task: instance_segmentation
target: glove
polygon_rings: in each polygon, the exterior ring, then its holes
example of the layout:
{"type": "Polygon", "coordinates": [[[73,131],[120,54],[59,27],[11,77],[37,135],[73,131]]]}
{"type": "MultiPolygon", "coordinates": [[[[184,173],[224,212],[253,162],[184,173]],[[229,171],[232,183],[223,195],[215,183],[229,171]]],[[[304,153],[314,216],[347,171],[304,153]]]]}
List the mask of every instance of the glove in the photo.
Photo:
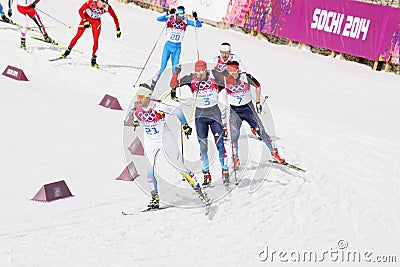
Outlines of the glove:
{"type": "Polygon", "coordinates": [[[227,69],[223,69],[225,70],[222,70],[221,74],[225,77],[229,76],[229,71],[227,69]]]}
{"type": "Polygon", "coordinates": [[[194,11],[193,10],[192,15],[194,18],[195,19],[197,19],[197,13],[198,12],[194,11]]]}
{"type": "Polygon", "coordinates": [[[189,137],[192,133],[192,128],[187,124],[186,123],[183,127],[183,131],[187,138],[189,138],[189,137]]]}
{"type": "Polygon", "coordinates": [[[174,8],[171,9],[167,11],[167,15],[170,14],[171,14],[171,15],[176,13],[176,9],[174,8]]]}
{"type": "Polygon", "coordinates": [[[262,105],[260,100],[258,100],[260,99],[256,100],[256,110],[258,114],[261,114],[262,110],[262,105]]]}
{"type": "Polygon", "coordinates": [[[134,130],[135,132],[136,128],[140,126],[140,122],[136,120],[132,120],[133,128],[134,126],[134,130]]]}
{"type": "Polygon", "coordinates": [[[181,65],[177,65],[176,67],[175,65],[175,69],[174,72],[178,74],[180,73],[182,68],[181,65]]]}
{"type": "Polygon", "coordinates": [[[30,7],[35,8],[36,6],[36,4],[34,3],[30,5],[30,7]]]}
{"type": "Polygon", "coordinates": [[[83,25],[85,28],[89,28],[90,27],[90,23],[86,20],[83,21],[83,25]]]}
{"type": "Polygon", "coordinates": [[[121,32],[120,28],[117,28],[116,30],[116,34],[117,38],[120,38],[121,36],[121,32]]]}
{"type": "Polygon", "coordinates": [[[12,15],[12,11],[11,7],[8,11],[8,16],[11,17],[12,15]]]}

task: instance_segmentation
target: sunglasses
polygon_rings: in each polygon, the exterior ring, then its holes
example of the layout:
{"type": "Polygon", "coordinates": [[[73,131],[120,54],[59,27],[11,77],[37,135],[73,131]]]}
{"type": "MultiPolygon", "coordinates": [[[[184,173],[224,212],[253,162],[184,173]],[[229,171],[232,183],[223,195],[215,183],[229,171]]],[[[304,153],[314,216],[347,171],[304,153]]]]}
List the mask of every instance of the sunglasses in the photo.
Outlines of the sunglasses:
{"type": "Polygon", "coordinates": [[[137,94],[136,96],[138,100],[139,98],[141,100],[146,98],[150,96],[150,95],[141,94],[137,94]]]}
{"type": "Polygon", "coordinates": [[[205,73],[207,72],[203,70],[196,72],[193,73],[198,77],[204,74],[205,73]]]}

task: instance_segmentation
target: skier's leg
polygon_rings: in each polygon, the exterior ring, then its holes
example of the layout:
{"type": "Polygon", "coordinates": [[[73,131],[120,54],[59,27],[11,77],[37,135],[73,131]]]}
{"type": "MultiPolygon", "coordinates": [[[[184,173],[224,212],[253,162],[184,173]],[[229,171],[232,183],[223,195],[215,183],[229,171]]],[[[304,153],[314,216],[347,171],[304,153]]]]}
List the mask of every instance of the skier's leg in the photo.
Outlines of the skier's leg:
{"type": "Polygon", "coordinates": [[[231,105],[230,112],[230,119],[229,117],[231,135],[233,150],[234,150],[233,153],[237,155],[238,153],[238,142],[240,135],[240,129],[242,124],[242,120],[237,111],[240,111],[236,108],[232,108],[232,106],[231,105]]]}
{"type": "Polygon", "coordinates": [[[78,29],[76,34],[71,41],[68,47],[68,48],[72,49],[83,34],[86,29],[87,28],[83,27],[83,20],[81,20],[79,24],[78,29]]]}
{"type": "Polygon", "coordinates": [[[224,137],[224,131],[221,120],[219,121],[213,120],[210,126],[212,132],[214,136],[214,140],[218,151],[219,153],[219,158],[222,170],[227,170],[228,168],[227,163],[227,159],[226,150],[224,144],[223,135],[224,137]]]}
{"type": "Polygon", "coordinates": [[[204,117],[200,117],[195,119],[196,131],[197,136],[200,148],[200,154],[203,165],[203,170],[202,168],[203,173],[205,172],[209,172],[209,168],[208,147],[208,128],[209,124],[208,123],[208,119],[204,117]]]}
{"type": "Polygon", "coordinates": [[[43,24],[39,15],[36,11],[36,9],[32,8],[28,10],[28,14],[31,19],[35,22],[35,24],[39,26],[39,28],[43,35],[47,35],[47,32],[43,24]]]}
{"type": "Polygon", "coordinates": [[[158,154],[162,147],[162,143],[148,142],[145,139],[144,146],[144,151],[147,158],[147,162],[148,166],[147,171],[148,169],[147,176],[151,194],[153,195],[158,193],[157,181],[154,175],[154,171],[156,162],[156,158],[158,154]]]}
{"type": "Polygon", "coordinates": [[[250,103],[246,105],[246,112],[242,112],[243,119],[249,124],[252,129],[255,129],[268,148],[272,153],[273,149],[272,140],[271,138],[265,130],[265,129],[260,119],[255,110],[254,106],[251,101],[250,103]]]}
{"type": "Polygon", "coordinates": [[[93,42],[92,56],[95,56],[98,49],[98,42],[101,30],[101,25],[100,20],[96,19],[95,21],[94,19],[90,21],[92,29],[93,37],[94,44],[93,42]]]}
{"type": "Polygon", "coordinates": [[[167,65],[167,63],[172,53],[173,48],[172,43],[168,42],[166,42],[164,46],[162,55],[161,60],[161,65],[159,70],[152,79],[152,83],[155,85],[158,81],[158,80],[165,69],[167,65]]]}
{"type": "Polygon", "coordinates": [[[173,50],[171,58],[172,62],[172,75],[174,74],[175,68],[175,67],[179,65],[180,60],[181,48],[181,43],[177,43],[179,44],[176,44],[176,48],[173,50]]]}
{"type": "Polygon", "coordinates": [[[28,25],[28,19],[26,15],[26,11],[25,11],[24,7],[22,7],[18,5],[17,8],[18,9],[21,20],[21,29],[20,31],[22,40],[23,39],[25,39],[28,25]]]}

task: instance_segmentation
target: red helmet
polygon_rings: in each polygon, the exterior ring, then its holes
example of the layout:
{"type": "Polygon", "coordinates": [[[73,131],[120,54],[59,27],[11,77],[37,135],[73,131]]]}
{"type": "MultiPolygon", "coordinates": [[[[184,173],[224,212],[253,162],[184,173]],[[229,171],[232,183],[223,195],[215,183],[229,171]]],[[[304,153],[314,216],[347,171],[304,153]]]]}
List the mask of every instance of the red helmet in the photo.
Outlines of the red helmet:
{"type": "Polygon", "coordinates": [[[195,69],[194,67],[195,72],[199,72],[204,71],[207,69],[207,65],[205,61],[201,60],[198,60],[195,64],[195,69]]]}

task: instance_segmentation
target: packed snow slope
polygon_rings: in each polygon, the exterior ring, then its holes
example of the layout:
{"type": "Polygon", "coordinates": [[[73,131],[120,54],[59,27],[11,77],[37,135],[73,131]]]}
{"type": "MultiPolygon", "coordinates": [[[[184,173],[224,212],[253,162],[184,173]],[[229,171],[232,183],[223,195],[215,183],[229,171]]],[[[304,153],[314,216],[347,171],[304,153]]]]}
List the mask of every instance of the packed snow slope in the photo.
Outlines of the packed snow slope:
{"type": "MultiPolygon", "coordinates": [[[[260,81],[275,123],[276,143],[285,159],[308,170],[304,174],[279,166],[272,167],[261,187],[254,193],[249,192],[249,179],[243,179],[237,188],[215,204],[216,212],[211,220],[204,216],[202,208],[172,208],[162,211],[122,216],[121,210],[138,211],[146,206],[149,199],[135,183],[115,180],[126,166],[123,139],[123,122],[135,90],[133,86],[163,27],[156,19],[160,14],[131,5],[125,5],[110,0],[120,19],[122,36],[117,40],[113,22],[109,14],[103,15],[98,62],[106,71],[90,68],[92,34],[88,30],[74,47],[83,53],[71,52],[71,59],[48,62],[63,52],[62,48],[31,39],[38,33],[28,31],[27,52],[19,48],[19,32],[6,24],[0,23],[0,67],[2,72],[9,65],[23,69],[30,82],[19,82],[4,76],[0,77],[1,106],[0,111],[0,266],[247,266],[278,265],[278,256],[261,261],[266,247],[271,251],[315,251],[321,257],[322,252],[330,249],[342,251],[338,246],[346,242],[351,251],[372,251],[372,258],[379,255],[396,255],[400,261],[400,174],[399,75],[373,71],[366,66],[313,54],[306,49],[300,50],[261,41],[239,32],[219,29],[206,25],[200,29],[188,28],[182,47],[181,62],[194,62],[197,58],[197,48],[202,59],[209,60],[218,54],[220,43],[227,41],[252,74],[260,81]],[[48,203],[39,203],[30,200],[43,185],[64,179],[75,197],[48,203]],[[97,105],[106,93],[118,98],[125,111],[106,109],[97,105]]],[[[79,21],[78,10],[83,0],[41,1],[37,7],[68,25],[77,25],[79,21]]],[[[39,12],[50,36],[66,47],[76,32],[76,27],[67,28],[47,15],[39,12]]],[[[159,67],[164,39],[157,44],[141,77],[140,82],[148,80],[159,67]]],[[[340,264],[340,260],[333,261],[326,257],[322,265],[340,264]]],[[[19,22],[15,6],[13,19],[19,22]]]]}

